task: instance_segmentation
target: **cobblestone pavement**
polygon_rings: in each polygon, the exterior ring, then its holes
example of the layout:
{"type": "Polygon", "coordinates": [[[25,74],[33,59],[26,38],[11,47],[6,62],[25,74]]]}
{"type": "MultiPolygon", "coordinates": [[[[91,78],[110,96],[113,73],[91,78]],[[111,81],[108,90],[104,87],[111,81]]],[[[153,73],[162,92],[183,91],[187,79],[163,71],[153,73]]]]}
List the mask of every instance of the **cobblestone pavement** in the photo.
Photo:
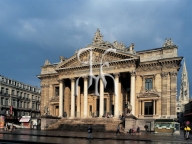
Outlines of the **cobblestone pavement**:
{"type": "MultiPolygon", "coordinates": [[[[155,134],[152,132],[144,133],[146,132],[141,132],[141,135],[131,135],[127,133],[122,133],[116,136],[115,133],[101,132],[93,132],[93,140],[114,140],[123,141],[127,140],[132,141],[149,142],[162,143],[166,142],[173,143],[192,143],[192,136],[187,140],[185,140],[183,136],[183,132],[182,130],[180,135],[156,134],[155,134]]],[[[87,132],[82,132],[62,131],[51,131],[37,130],[21,129],[17,129],[12,132],[6,131],[0,131],[0,139],[3,139],[2,136],[3,135],[5,139],[5,135],[9,136],[10,137],[16,135],[22,138],[22,137],[28,139],[27,135],[28,136],[37,138],[40,137],[41,137],[42,140],[42,137],[47,140],[52,138],[52,140],[55,138],[60,139],[58,138],[63,138],[82,139],[87,139],[87,132]]]]}

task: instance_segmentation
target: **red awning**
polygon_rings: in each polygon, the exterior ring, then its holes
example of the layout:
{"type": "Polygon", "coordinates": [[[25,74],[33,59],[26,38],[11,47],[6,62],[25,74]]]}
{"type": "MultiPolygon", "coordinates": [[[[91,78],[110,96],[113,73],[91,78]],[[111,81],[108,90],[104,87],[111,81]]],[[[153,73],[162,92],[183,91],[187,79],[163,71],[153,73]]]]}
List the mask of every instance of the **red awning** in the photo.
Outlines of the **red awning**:
{"type": "Polygon", "coordinates": [[[22,118],[18,121],[21,122],[29,122],[30,120],[30,118],[22,118]]]}

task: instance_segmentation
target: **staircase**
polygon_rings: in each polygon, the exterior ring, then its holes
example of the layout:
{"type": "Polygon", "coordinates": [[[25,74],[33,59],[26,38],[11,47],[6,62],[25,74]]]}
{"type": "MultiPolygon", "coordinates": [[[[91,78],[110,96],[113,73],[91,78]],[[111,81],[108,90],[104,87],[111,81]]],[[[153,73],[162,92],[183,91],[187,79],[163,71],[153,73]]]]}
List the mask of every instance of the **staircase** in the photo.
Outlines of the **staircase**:
{"type": "Polygon", "coordinates": [[[76,118],[72,119],[66,118],[62,118],[55,123],[50,125],[47,129],[48,130],[55,130],[72,131],[86,131],[89,125],[92,125],[93,131],[98,132],[102,132],[106,131],[111,132],[109,131],[113,132],[117,130],[116,129],[117,125],[121,123],[121,120],[114,118],[76,118]]]}

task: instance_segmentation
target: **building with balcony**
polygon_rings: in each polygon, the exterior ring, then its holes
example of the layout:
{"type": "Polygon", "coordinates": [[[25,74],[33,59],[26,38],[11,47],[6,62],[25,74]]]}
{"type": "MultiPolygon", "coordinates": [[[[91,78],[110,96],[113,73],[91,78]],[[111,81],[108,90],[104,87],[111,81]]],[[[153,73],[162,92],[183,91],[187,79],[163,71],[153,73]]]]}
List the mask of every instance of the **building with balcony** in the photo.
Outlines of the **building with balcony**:
{"type": "Polygon", "coordinates": [[[22,116],[31,116],[32,118],[36,118],[40,117],[40,98],[41,100],[40,93],[40,89],[37,87],[26,84],[23,83],[15,80],[10,79],[1,75],[0,76],[0,105],[1,111],[5,111],[6,113],[6,117],[19,118],[22,116]]]}

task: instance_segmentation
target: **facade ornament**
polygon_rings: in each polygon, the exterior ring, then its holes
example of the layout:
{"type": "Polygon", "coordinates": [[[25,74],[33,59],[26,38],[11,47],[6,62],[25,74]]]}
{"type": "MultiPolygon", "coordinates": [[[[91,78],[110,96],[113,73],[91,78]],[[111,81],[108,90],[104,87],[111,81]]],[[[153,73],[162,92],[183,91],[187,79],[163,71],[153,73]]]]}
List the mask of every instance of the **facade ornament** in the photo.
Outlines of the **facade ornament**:
{"type": "Polygon", "coordinates": [[[126,102],[125,107],[126,110],[127,108],[127,111],[125,111],[126,115],[130,115],[132,111],[132,105],[128,102],[126,102]]]}
{"type": "Polygon", "coordinates": [[[120,43],[119,44],[116,40],[115,42],[114,40],[113,45],[116,49],[125,50],[126,47],[125,46],[122,42],[120,43]]]}
{"type": "Polygon", "coordinates": [[[48,61],[50,60],[45,60],[44,66],[50,65],[52,64],[48,61]]]}
{"type": "Polygon", "coordinates": [[[115,78],[116,77],[119,77],[121,75],[118,73],[114,73],[115,78]]]}
{"type": "Polygon", "coordinates": [[[177,72],[170,72],[170,76],[174,77],[177,76],[177,72]]]}
{"type": "Polygon", "coordinates": [[[167,77],[168,76],[168,72],[164,72],[160,74],[162,75],[160,76],[164,77],[167,77]]]}
{"type": "Polygon", "coordinates": [[[98,28],[93,39],[93,42],[91,43],[102,43],[103,41],[103,36],[101,34],[99,29],[98,28]]]}
{"type": "Polygon", "coordinates": [[[129,73],[131,73],[131,76],[135,76],[137,74],[135,73],[137,72],[133,71],[129,73]]]}
{"type": "Polygon", "coordinates": [[[62,56],[58,57],[60,58],[60,62],[62,62],[66,60],[66,58],[62,56]]]}
{"type": "Polygon", "coordinates": [[[164,43],[163,46],[164,47],[169,46],[173,46],[174,45],[171,38],[169,39],[166,38],[164,43]]]}
{"type": "Polygon", "coordinates": [[[44,109],[44,115],[49,115],[50,113],[48,106],[45,106],[44,109]]]}

